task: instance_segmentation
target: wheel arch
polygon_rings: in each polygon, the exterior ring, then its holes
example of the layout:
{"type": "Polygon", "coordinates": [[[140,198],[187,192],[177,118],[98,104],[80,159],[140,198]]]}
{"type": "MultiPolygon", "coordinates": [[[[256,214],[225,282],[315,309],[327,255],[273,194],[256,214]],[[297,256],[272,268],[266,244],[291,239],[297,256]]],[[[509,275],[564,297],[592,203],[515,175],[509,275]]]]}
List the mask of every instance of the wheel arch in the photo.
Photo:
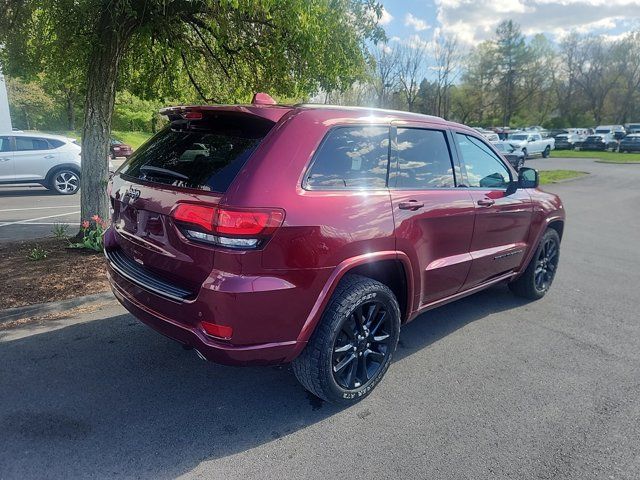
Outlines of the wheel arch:
{"type": "Polygon", "coordinates": [[[561,241],[562,239],[564,227],[564,219],[559,219],[557,218],[552,220],[547,223],[547,228],[551,228],[555,230],[558,234],[560,238],[561,241]]]}
{"type": "Polygon", "coordinates": [[[71,163],[63,163],[54,166],[50,168],[45,177],[45,182],[47,185],[51,183],[52,178],[55,173],[61,170],[65,169],[69,169],[74,171],[78,175],[79,179],[81,174],[80,168],[77,164],[71,163]]]}
{"type": "Polygon", "coordinates": [[[405,253],[397,251],[387,251],[361,255],[344,260],[336,267],[322,289],[297,338],[297,348],[286,361],[292,361],[301,351],[317,326],[330,299],[341,279],[347,274],[356,274],[372,278],[388,286],[396,296],[401,310],[401,319],[402,323],[406,322],[413,308],[414,289],[411,266],[409,258],[405,253]]]}

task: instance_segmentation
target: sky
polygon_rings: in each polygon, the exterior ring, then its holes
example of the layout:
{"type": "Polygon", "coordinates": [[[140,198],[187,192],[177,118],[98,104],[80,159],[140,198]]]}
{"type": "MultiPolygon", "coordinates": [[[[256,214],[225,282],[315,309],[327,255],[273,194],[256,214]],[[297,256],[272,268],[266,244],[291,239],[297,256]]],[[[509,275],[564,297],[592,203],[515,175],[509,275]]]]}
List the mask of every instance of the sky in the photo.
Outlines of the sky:
{"type": "Polygon", "coordinates": [[[640,0],[378,0],[384,7],[383,15],[380,21],[391,40],[411,44],[430,42],[437,33],[455,34],[460,43],[472,46],[492,36],[493,32],[500,21],[511,18],[518,23],[526,36],[544,32],[552,41],[559,41],[564,36],[574,30],[580,33],[590,33],[601,34],[613,39],[635,28],[640,28],[640,0]]]}

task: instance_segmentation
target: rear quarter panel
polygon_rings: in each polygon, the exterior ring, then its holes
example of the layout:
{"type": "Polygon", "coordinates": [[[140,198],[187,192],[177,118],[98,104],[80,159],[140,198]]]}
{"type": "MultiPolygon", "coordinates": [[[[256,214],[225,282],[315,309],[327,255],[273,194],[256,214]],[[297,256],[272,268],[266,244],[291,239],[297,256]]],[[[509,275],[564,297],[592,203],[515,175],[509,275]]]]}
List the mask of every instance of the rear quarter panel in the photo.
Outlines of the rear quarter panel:
{"type": "Polygon", "coordinates": [[[262,252],[261,266],[265,269],[314,269],[333,268],[345,259],[373,252],[395,250],[394,227],[389,191],[385,189],[361,191],[305,190],[302,186],[304,173],[321,141],[330,128],[337,125],[362,124],[389,125],[391,117],[372,117],[364,112],[343,112],[303,109],[290,114],[272,131],[259,151],[247,164],[230,187],[224,201],[235,206],[284,208],[286,212],[284,223],[262,252]]]}

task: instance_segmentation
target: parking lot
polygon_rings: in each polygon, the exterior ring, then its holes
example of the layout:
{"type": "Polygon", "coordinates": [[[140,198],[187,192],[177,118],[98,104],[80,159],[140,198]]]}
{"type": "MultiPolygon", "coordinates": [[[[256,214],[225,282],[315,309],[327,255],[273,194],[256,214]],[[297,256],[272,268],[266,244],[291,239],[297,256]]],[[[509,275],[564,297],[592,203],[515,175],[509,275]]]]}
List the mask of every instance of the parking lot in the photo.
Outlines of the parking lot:
{"type": "MultiPolygon", "coordinates": [[[[0,185],[0,242],[27,240],[51,236],[54,225],[63,224],[69,225],[69,234],[80,225],[80,194],[65,196],[58,195],[37,184],[25,186],[18,186],[0,185]]],[[[118,167],[123,163],[123,159],[113,160],[114,168],[118,167]]]]}
{"type": "Polygon", "coordinates": [[[53,226],[57,223],[66,224],[72,227],[78,227],[80,220],[80,195],[64,196],[58,195],[40,186],[24,187],[0,186],[0,242],[23,240],[50,236],[53,226]]]}
{"type": "MultiPolygon", "coordinates": [[[[113,301],[90,313],[79,313],[41,325],[29,325],[0,332],[0,478],[283,478],[581,479],[639,479],[640,466],[640,326],[638,308],[640,217],[640,165],[604,165],[587,159],[549,159],[528,161],[528,166],[589,171],[588,177],[544,188],[562,195],[568,213],[559,271],[550,293],[541,301],[530,303],[514,298],[503,285],[424,314],[402,330],[398,352],[385,379],[370,397],[352,408],[342,409],[325,404],[304,392],[288,367],[233,368],[202,362],[195,355],[142,325],[113,301]]],[[[13,208],[34,207],[34,217],[49,217],[0,228],[2,239],[18,228],[33,228],[62,219],[77,221],[78,197],[55,197],[34,193],[0,196],[1,225],[27,215],[8,211],[13,208]]]]}

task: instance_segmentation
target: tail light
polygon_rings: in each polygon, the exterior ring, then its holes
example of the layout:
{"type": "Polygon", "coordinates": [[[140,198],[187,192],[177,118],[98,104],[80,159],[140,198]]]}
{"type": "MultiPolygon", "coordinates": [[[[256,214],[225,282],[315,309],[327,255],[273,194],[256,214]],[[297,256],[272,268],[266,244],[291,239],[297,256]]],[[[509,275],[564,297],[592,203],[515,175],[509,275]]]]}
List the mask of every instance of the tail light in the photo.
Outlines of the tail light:
{"type": "Polygon", "coordinates": [[[190,239],[229,248],[248,249],[260,248],[281,224],[282,225],[285,215],[283,210],[277,209],[234,209],[187,203],[180,203],[172,213],[172,217],[183,233],[190,239]]]}

